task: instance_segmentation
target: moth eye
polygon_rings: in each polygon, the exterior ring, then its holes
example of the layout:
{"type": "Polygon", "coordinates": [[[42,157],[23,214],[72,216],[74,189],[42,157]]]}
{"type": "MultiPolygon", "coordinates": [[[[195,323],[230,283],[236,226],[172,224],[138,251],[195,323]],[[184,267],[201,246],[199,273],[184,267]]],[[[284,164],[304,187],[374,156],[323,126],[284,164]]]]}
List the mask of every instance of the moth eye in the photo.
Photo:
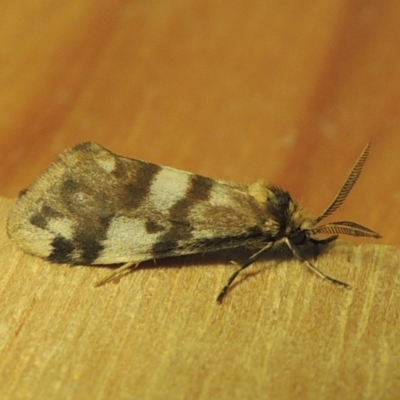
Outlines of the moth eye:
{"type": "Polygon", "coordinates": [[[307,241],[307,236],[305,232],[306,231],[299,230],[297,231],[295,231],[290,237],[290,239],[294,244],[299,245],[300,245],[307,241]]]}

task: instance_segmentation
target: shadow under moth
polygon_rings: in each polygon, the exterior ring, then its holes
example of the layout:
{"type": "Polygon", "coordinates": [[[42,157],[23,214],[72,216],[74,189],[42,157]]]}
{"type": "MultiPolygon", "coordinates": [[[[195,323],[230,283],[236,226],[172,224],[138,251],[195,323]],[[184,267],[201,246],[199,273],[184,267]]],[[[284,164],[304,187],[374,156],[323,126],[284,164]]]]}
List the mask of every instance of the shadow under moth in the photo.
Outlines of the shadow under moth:
{"type": "Polygon", "coordinates": [[[9,215],[7,226],[8,233],[24,251],[55,263],[83,264],[92,265],[126,263],[111,275],[98,283],[103,284],[121,272],[133,268],[147,260],[245,247],[253,251],[252,255],[237,268],[219,294],[216,301],[221,302],[238,274],[249,266],[269,249],[285,245],[290,249],[294,256],[320,277],[336,284],[348,287],[345,283],[326,275],[305,258],[300,247],[307,243],[319,244],[331,242],[341,234],[354,236],[380,238],[379,234],[354,222],[342,221],[317,225],[342,205],[356,182],[368,155],[369,144],[363,151],[343,186],[330,206],[317,218],[309,217],[286,191],[277,186],[259,181],[248,185],[213,179],[171,168],[119,156],[92,142],[86,142],[64,151],[30,188],[23,191],[9,215]],[[324,239],[317,238],[318,233],[332,235],[324,239]]]}

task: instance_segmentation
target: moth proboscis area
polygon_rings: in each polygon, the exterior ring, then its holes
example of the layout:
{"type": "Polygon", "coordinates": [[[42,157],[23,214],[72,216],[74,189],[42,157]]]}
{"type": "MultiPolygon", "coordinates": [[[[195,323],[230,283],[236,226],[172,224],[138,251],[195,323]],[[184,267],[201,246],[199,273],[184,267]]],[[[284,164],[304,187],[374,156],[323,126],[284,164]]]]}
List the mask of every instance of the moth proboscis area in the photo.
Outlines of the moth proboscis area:
{"type": "MultiPolygon", "coordinates": [[[[309,217],[298,204],[291,199],[290,194],[277,186],[260,181],[247,185],[209,178],[171,168],[119,156],[92,142],[86,142],[64,151],[31,187],[21,193],[19,198],[8,216],[7,227],[8,234],[24,251],[55,263],[83,264],[92,265],[126,263],[116,273],[135,267],[146,260],[246,247],[254,253],[233,273],[216,300],[221,302],[238,274],[248,267],[270,248],[286,245],[297,259],[305,263],[314,273],[331,282],[347,287],[345,283],[328,276],[318,269],[303,255],[302,246],[307,243],[320,244],[335,240],[339,234],[355,236],[379,238],[379,234],[354,222],[343,221],[317,225],[342,205],[356,182],[368,155],[369,144],[363,151],[342,188],[330,206],[317,218],[309,217]],[[332,235],[324,239],[316,238],[317,233],[332,235]]],[[[115,274],[99,283],[110,280],[115,274]]]]}

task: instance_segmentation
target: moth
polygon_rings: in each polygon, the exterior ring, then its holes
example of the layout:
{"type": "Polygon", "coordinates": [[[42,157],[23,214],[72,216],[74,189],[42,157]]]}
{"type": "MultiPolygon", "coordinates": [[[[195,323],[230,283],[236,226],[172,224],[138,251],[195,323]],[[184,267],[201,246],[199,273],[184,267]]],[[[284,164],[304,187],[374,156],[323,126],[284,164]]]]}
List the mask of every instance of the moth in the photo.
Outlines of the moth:
{"type": "MultiPolygon", "coordinates": [[[[303,255],[302,246],[308,243],[318,244],[331,242],[341,234],[353,236],[380,238],[378,233],[354,222],[342,221],[317,225],[342,205],[356,182],[368,155],[370,145],[366,146],[336,198],[318,218],[311,218],[281,187],[260,181],[247,185],[214,179],[171,168],[119,156],[93,142],[86,142],[64,151],[33,185],[23,192],[10,212],[7,224],[8,235],[26,252],[55,263],[83,264],[92,265],[125,263],[116,273],[135,267],[146,260],[231,249],[242,247],[252,250],[252,255],[240,265],[230,277],[217,298],[220,304],[237,276],[270,249],[285,245],[290,249],[294,256],[320,277],[333,283],[347,287],[348,285],[323,273],[303,255]],[[316,238],[319,233],[331,235],[324,239],[316,238]]],[[[114,274],[99,283],[101,284],[112,278],[114,274]]]]}

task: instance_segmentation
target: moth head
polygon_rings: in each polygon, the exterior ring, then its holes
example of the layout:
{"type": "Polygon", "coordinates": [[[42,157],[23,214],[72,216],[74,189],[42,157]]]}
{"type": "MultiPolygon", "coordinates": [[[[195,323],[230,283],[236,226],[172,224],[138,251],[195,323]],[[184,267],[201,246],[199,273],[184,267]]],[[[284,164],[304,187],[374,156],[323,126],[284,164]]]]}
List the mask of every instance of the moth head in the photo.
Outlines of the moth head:
{"type": "Polygon", "coordinates": [[[306,214],[298,204],[292,200],[289,193],[276,186],[270,186],[267,205],[267,214],[273,216],[273,218],[266,220],[266,226],[267,230],[272,233],[278,240],[281,238],[286,238],[294,244],[302,244],[308,240],[315,226],[315,220],[306,214]]]}

